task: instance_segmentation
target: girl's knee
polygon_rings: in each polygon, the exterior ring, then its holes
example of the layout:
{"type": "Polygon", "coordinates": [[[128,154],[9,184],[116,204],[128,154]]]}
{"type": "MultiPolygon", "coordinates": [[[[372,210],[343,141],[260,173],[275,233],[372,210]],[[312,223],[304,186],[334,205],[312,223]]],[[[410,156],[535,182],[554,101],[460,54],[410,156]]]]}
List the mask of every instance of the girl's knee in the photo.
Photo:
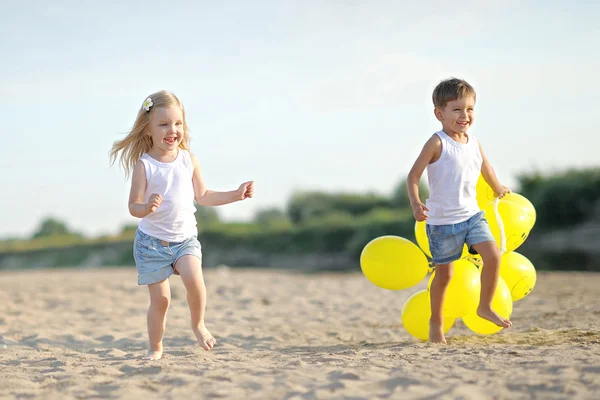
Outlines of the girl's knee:
{"type": "Polygon", "coordinates": [[[151,306],[158,309],[164,310],[168,309],[168,308],[170,304],[170,296],[165,295],[161,295],[159,296],[155,296],[151,298],[151,306]]]}

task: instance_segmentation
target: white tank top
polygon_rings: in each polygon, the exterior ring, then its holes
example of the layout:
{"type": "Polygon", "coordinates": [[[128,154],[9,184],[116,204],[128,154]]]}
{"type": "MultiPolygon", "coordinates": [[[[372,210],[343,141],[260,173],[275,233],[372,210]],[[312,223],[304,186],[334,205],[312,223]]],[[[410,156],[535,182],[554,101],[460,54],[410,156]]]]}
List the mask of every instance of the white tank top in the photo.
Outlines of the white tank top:
{"type": "Polygon", "coordinates": [[[481,171],[482,159],[477,139],[471,135],[468,136],[468,142],[464,144],[457,142],[451,138],[443,131],[436,132],[441,141],[442,149],[440,158],[427,166],[428,180],[430,191],[430,195],[425,204],[429,208],[427,224],[434,225],[446,225],[459,223],[467,220],[480,211],[476,197],[476,186],[481,171]]]}
{"type": "Polygon", "coordinates": [[[192,184],[193,165],[188,151],[180,149],[177,158],[169,163],[159,162],[145,153],[140,158],[145,168],[147,185],[143,201],[148,202],[150,196],[154,193],[160,194],[163,199],[162,204],[153,212],[140,220],[139,229],[146,234],[164,241],[173,242],[181,242],[197,234],[195,212],[193,182],[192,184]]]}

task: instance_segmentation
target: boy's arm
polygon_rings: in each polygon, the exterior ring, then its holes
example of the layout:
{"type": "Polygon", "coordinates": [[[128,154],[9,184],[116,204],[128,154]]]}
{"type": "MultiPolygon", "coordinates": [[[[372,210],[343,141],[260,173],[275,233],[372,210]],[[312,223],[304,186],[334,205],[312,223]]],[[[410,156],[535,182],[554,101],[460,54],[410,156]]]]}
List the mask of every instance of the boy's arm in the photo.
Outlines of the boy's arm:
{"type": "Polygon", "coordinates": [[[479,147],[481,155],[483,160],[481,168],[481,173],[486,183],[491,187],[494,192],[495,196],[501,198],[505,195],[511,192],[511,190],[500,183],[495,173],[494,169],[484,153],[480,142],[479,147]]]}
{"type": "Polygon", "coordinates": [[[216,206],[223,205],[238,201],[253,196],[253,182],[251,181],[243,183],[237,190],[224,192],[208,190],[203,178],[198,158],[190,152],[190,156],[194,167],[192,179],[194,190],[194,197],[197,203],[202,206],[216,206]]]}
{"type": "Polygon", "coordinates": [[[144,196],[147,184],[146,180],[145,169],[142,161],[138,160],[133,170],[128,206],[130,214],[135,217],[142,218],[156,210],[162,200],[159,195],[153,195],[152,201],[148,203],[144,203],[144,196]]]}
{"type": "Polygon", "coordinates": [[[407,187],[410,203],[416,220],[421,221],[426,220],[428,217],[425,212],[430,210],[420,201],[418,184],[424,171],[428,164],[438,159],[441,154],[441,141],[437,135],[433,135],[426,143],[411,169],[407,178],[407,187]]]}

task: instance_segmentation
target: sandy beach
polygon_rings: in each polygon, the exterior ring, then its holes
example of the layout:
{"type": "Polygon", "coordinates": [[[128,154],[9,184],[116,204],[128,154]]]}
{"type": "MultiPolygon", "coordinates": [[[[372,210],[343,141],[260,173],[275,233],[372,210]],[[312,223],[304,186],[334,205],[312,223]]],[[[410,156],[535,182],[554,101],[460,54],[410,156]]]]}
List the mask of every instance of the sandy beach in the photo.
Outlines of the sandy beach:
{"type": "Polygon", "coordinates": [[[196,346],[190,327],[184,288],[178,276],[170,278],[173,297],[168,316],[164,359],[152,363],[140,359],[147,349],[145,317],[148,301],[147,289],[137,285],[135,268],[0,272],[0,397],[20,399],[89,399],[93,398],[164,399],[197,398],[274,399],[600,399],[600,274],[568,273],[539,273],[537,286],[527,298],[515,303],[512,328],[491,336],[476,336],[458,320],[448,334],[449,345],[432,345],[414,340],[403,328],[400,321],[401,306],[410,295],[425,287],[426,281],[408,290],[393,292],[374,287],[362,274],[299,274],[268,270],[244,270],[224,268],[207,269],[205,276],[208,289],[207,325],[219,342],[210,353],[196,346]]]}

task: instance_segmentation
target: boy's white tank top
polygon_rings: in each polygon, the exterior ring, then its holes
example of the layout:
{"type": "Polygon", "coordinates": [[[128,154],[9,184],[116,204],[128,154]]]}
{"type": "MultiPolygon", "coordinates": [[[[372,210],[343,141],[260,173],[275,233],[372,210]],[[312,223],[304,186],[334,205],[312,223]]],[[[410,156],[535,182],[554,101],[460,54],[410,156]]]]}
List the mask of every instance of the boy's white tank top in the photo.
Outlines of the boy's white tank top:
{"type": "Polygon", "coordinates": [[[169,163],[160,162],[144,153],[140,158],[145,168],[147,185],[144,197],[146,203],[154,192],[162,196],[162,204],[153,212],[142,218],[138,228],[146,234],[167,242],[181,242],[197,234],[197,225],[195,217],[194,193],[192,180],[193,166],[189,152],[180,148],[177,158],[169,163]]]}
{"type": "Polygon", "coordinates": [[[459,223],[469,219],[480,211],[476,197],[476,185],[481,172],[482,158],[477,139],[471,135],[468,135],[468,142],[463,144],[455,141],[442,131],[436,132],[441,141],[442,149],[440,158],[427,166],[428,181],[430,190],[430,195],[425,204],[429,208],[427,224],[434,225],[446,225],[459,223]]]}

